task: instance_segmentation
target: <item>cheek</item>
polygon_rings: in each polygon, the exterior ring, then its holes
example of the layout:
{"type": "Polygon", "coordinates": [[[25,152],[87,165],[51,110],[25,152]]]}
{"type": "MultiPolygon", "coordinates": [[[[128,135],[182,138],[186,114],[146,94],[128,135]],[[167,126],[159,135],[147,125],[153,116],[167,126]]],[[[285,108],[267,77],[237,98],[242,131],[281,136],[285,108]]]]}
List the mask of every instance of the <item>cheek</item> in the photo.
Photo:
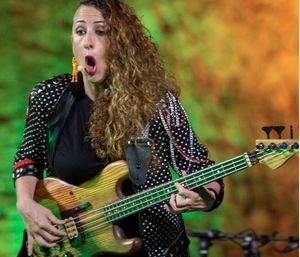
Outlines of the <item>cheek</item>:
{"type": "Polygon", "coordinates": [[[102,57],[103,56],[107,56],[109,49],[109,39],[106,37],[102,37],[98,42],[100,49],[102,57]]]}
{"type": "Polygon", "coordinates": [[[102,42],[101,46],[100,44],[99,53],[99,58],[102,64],[107,64],[107,58],[109,49],[107,44],[105,44],[102,42]]]}

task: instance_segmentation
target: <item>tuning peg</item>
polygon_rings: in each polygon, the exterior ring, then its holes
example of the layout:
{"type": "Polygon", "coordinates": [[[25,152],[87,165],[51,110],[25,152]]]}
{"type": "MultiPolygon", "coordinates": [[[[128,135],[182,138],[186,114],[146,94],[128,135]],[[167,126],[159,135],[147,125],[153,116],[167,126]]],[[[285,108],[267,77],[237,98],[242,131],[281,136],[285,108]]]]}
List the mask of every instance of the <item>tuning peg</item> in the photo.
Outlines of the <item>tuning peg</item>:
{"type": "Polygon", "coordinates": [[[281,135],[282,131],[286,128],[283,126],[273,126],[273,129],[277,132],[279,139],[281,139],[281,135]]]}
{"type": "Polygon", "coordinates": [[[270,150],[274,150],[276,148],[276,144],[272,143],[271,142],[268,146],[268,147],[270,150]]]}
{"type": "Polygon", "coordinates": [[[295,150],[298,149],[299,149],[299,144],[296,142],[292,144],[291,148],[295,150]]]}
{"type": "Polygon", "coordinates": [[[279,147],[282,149],[287,149],[288,145],[286,142],[282,142],[279,147]]]}
{"type": "Polygon", "coordinates": [[[260,150],[264,149],[265,145],[262,143],[260,143],[256,145],[256,149],[260,150]]]}
{"type": "Polygon", "coordinates": [[[273,128],[272,126],[266,126],[262,127],[262,130],[266,133],[267,137],[267,139],[270,139],[270,133],[273,128]]]}

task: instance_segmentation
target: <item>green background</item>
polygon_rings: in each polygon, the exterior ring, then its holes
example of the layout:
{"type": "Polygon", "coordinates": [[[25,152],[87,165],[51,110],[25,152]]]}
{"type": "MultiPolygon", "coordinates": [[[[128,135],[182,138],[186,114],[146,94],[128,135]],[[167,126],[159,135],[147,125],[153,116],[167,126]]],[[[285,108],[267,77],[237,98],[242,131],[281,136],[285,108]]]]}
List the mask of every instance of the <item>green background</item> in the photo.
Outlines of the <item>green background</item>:
{"type": "MultiPolygon", "coordinates": [[[[181,100],[200,139],[210,150],[211,158],[219,162],[254,148],[256,139],[265,137],[260,128],[265,125],[294,125],[295,129],[294,135],[298,138],[298,1],[294,0],[220,0],[216,1],[206,0],[128,0],[129,4],[134,7],[156,43],[170,73],[174,75],[182,89],[181,100]]],[[[32,87],[40,81],[55,75],[71,71],[71,45],[70,36],[72,17],[78,1],[66,0],[0,0],[0,7],[0,195],[0,257],[15,256],[20,245],[23,223],[15,207],[15,193],[11,179],[13,157],[22,136],[27,97],[32,87]]],[[[270,234],[276,230],[281,235],[298,235],[298,159],[294,158],[275,172],[264,166],[259,166],[240,174],[226,178],[226,192],[223,205],[212,213],[192,213],[185,215],[187,228],[200,229],[217,229],[227,232],[235,233],[251,227],[259,234],[270,234]]],[[[210,256],[244,256],[239,247],[230,242],[216,242],[210,251],[210,256]]],[[[262,256],[281,256],[267,246],[262,249],[262,256]]],[[[197,257],[197,240],[192,238],[191,255],[197,257]]],[[[285,138],[290,136],[287,128],[283,133],[285,138]]],[[[284,256],[299,256],[295,251],[284,256]]]]}

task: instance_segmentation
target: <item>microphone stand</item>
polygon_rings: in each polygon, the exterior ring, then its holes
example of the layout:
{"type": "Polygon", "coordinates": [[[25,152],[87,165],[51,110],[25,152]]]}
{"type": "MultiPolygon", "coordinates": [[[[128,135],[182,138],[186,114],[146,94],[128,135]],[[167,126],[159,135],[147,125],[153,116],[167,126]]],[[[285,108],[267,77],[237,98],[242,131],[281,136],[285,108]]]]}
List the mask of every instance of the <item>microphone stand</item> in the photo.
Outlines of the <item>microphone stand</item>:
{"type": "Polygon", "coordinates": [[[211,240],[220,238],[219,237],[219,231],[215,230],[202,231],[200,230],[189,230],[187,234],[194,237],[198,237],[200,239],[199,242],[199,257],[207,257],[209,248],[210,247],[213,245],[211,241],[211,240]]]}
{"type": "Polygon", "coordinates": [[[245,257],[260,257],[260,252],[258,248],[257,240],[258,240],[257,236],[255,232],[253,232],[249,235],[246,235],[244,238],[244,240],[241,246],[242,246],[243,251],[245,255],[245,257]]]}

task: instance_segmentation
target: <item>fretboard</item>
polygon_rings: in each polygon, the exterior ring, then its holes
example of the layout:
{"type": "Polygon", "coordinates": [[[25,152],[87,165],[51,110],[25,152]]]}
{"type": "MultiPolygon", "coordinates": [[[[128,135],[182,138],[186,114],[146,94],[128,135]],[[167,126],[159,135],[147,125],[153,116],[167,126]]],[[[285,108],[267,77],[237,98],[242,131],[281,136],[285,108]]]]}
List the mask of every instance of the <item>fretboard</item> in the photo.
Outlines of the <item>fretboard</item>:
{"type": "Polygon", "coordinates": [[[193,189],[229,175],[245,169],[252,166],[247,153],[243,154],[234,158],[199,171],[195,172],[191,174],[158,186],[144,191],[117,201],[105,206],[104,211],[105,216],[108,221],[113,222],[121,219],[131,215],[159,203],[167,201],[170,198],[171,194],[176,194],[178,191],[174,184],[176,182],[178,182],[188,189],[193,189]]]}

